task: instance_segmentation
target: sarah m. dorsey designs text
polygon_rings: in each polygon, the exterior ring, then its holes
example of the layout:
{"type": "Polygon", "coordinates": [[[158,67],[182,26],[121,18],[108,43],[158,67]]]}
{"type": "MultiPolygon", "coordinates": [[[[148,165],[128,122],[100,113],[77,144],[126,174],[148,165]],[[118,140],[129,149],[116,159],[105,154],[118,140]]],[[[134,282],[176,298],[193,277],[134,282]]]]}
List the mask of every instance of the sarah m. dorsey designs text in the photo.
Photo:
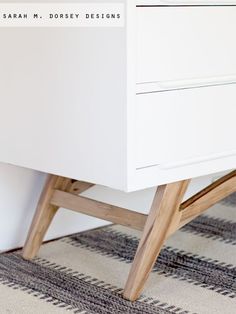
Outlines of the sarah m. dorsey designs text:
{"type": "Polygon", "coordinates": [[[73,26],[90,27],[88,26],[122,27],[124,26],[125,14],[124,5],[119,3],[51,3],[18,3],[20,4],[12,3],[6,3],[4,4],[0,2],[0,26],[12,27],[23,27],[27,26],[46,27],[57,26],[55,27],[73,26]]]}
{"type": "Polygon", "coordinates": [[[27,19],[43,19],[43,18],[52,20],[55,19],[60,20],[77,19],[87,19],[85,20],[94,19],[118,19],[118,21],[121,17],[121,13],[82,13],[84,14],[78,13],[50,13],[44,16],[40,14],[36,13],[31,14],[25,13],[0,13],[0,17],[5,20],[9,19],[10,20],[20,19],[18,20],[27,19]]]}

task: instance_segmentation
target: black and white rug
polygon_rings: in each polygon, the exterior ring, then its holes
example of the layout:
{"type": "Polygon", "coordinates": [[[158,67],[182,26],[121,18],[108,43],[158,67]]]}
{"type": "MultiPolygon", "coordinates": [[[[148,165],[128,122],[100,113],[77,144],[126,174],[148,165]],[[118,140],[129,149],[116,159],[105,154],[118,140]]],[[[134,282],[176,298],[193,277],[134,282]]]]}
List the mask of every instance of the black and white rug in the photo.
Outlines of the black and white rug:
{"type": "Polygon", "coordinates": [[[221,314],[236,314],[236,193],[213,207],[204,214],[183,228],[170,238],[163,249],[146,286],[144,293],[138,301],[132,303],[122,299],[121,295],[138,242],[141,233],[116,225],[77,234],[43,245],[40,251],[39,257],[30,262],[23,260],[18,252],[0,255],[0,313],[29,314],[56,314],[73,312],[82,314],[117,314],[121,313],[140,314],[194,313],[221,314]]]}

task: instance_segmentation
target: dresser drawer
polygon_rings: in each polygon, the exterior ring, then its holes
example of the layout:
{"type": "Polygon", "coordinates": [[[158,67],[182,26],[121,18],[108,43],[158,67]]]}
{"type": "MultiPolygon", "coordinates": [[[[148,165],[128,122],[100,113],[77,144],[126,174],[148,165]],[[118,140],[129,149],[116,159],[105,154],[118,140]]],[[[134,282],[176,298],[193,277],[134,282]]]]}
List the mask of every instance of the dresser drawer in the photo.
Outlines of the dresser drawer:
{"type": "Polygon", "coordinates": [[[235,121],[236,111],[236,84],[191,89],[174,91],[160,92],[147,94],[137,95],[136,114],[136,168],[152,166],[160,164],[169,167],[175,167],[181,165],[204,161],[236,154],[236,125],[235,121]]]}
{"type": "Polygon", "coordinates": [[[203,79],[210,81],[223,76],[227,81],[227,76],[230,76],[229,81],[236,73],[236,6],[177,6],[171,7],[161,6],[153,7],[137,7],[137,83],[158,82],[167,82],[171,88],[171,82],[178,85],[181,80],[194,81],[203,79]]]}

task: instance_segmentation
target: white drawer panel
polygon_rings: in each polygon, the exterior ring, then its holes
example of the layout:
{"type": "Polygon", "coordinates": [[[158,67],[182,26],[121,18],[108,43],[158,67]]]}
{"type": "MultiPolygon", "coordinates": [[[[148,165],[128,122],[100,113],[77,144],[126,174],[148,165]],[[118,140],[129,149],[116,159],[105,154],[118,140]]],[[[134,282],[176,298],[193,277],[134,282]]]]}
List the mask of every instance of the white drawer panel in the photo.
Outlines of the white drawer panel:
{"type": "Polygon", "coordinates": [[[236,154],[236,125],[235,121],[236,113],[236,84],[173,91],[171,91],[137,95],[136,114],[136,154],[137,158],[136,167],[139,168],[161,164],[167,167],[174,167],[180,165],[194,163],[236,154]]]}
{"type": "Polygon", "coordinates": [[[173,81],[175,83],[179,80],[194,80],[204,78],[210,80],[215,77],[224,76],[224,77],[236,75],[236,6],[191,6],[163,7],[159,7],[137,7],[137,83],[150,82],[168,82],[173,81]]]}
{"type": "Polygon", "coordinates": [[[136,0],[136,5],[138,6],[142,6],[165,5],[170,6],[177,5],[182,6],[180,5],[194,6],[201,5],[205,6],[212,5],[235,5],[236,1],[234,0],[136,0]]]}

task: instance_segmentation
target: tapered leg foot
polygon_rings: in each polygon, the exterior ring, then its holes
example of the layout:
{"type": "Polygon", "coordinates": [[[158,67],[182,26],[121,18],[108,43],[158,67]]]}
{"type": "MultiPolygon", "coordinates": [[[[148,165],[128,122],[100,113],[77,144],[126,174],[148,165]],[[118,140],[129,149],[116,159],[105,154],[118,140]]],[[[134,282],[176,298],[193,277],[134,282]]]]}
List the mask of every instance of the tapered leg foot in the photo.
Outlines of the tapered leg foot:
{"type": "Polygon", "coordinates": [[[150,272],[152,269],[170,229],[179,224],[181,216],[179,211],[179,207],[188,185],[189,181],[187,180],[158,187],[154,199],[149,215],[147,219],[141,239],[135,256],[123,294],[124,298],[133,301],[137,299],[140,295],[146,282],[150,272]]]}
{"type": "Polygon", "coordinates": [[[68,179],[52,175],[49,175],[46,182],[38,203],[36,211],[28,234],[23,250],[23,258],[27,259],[31,259],[36,256],[41,245],[44,237],[53,218],[57,211],[59,207],[51,205],[50,201],[55,188],[59,188],[59,187],[63,188],[68,183],[68,179]]]}

